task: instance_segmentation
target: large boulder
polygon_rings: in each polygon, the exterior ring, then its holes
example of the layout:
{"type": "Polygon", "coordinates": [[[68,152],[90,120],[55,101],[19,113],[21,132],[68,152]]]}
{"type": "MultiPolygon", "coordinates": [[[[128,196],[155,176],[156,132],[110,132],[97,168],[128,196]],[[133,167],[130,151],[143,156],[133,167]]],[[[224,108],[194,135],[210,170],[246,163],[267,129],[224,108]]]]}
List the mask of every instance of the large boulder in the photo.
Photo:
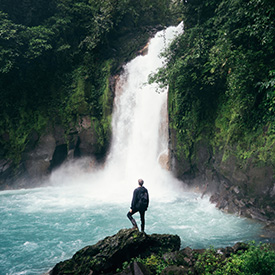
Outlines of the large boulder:
{"type": "Polygon", "coordinates": [[[46,174],[50,166],[55,149],[56,145],[56,142],[52,134],[48,134],[41,136],[36,147],[32,150],[24,154],[25,162],[25,166],[27,171],[31,178],[39,177],[46,174]]]}
{"type": "Polygon", "coordinates": [[[135,229],[122,229],[116,234],[100,241],[94,245],[85,247],[79,251],[70,259],[59,263],[50,271],[50,275],[72,274],[76,275],[95,274],[106,274],[115,272],[117,268],[121,268],[123,263],[135,257],[145,257],[154,253],[174,251],[178,251],[180,248],[180,239],[177,235],[157,234],[148,235],[135,229]]]}

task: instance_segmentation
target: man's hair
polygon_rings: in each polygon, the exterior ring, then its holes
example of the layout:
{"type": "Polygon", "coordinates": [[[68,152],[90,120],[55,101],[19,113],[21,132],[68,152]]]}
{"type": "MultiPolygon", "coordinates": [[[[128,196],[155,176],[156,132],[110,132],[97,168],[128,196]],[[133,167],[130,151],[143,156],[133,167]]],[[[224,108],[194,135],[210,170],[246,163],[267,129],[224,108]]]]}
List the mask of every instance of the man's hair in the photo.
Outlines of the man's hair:
{"type": "Polygon", "coordinates": [[[138,182],[140,186],[142,186],[144,182],[143,179],[139,179],[138,182]]]}

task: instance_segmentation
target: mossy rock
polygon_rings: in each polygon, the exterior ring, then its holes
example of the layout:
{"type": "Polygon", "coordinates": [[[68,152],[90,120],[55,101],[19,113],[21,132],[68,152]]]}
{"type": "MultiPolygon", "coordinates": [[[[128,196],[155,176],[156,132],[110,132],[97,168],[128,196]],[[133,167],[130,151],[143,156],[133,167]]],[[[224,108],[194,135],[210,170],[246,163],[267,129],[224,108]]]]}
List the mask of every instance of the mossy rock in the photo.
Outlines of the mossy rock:
{"type": "Polygon", "coordinates": [[[106,238],[91,246],[86,247],[77,252],[71,259],[59,263],[54,267],[50,273],[51,275],[72,274],[76,275],[95,274],[104,274],[114,272],[117,268],[121,268],[123,263],[131,260],[131,258],[148,256],[153,253],[161,252],[178,251],[180,248],[180,239],[177,235],[161,234],[156,234],[148,235],[135,229],[122,229],[115,235],[106,238]]]}

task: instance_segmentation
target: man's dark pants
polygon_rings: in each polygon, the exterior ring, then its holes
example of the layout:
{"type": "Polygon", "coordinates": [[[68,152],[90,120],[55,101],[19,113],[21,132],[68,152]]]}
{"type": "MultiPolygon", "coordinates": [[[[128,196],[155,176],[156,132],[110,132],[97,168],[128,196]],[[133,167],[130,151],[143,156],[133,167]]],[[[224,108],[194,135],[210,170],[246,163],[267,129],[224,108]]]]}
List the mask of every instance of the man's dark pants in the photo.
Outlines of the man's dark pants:
{"type": "Polygon", "coordinates": [[[141,225],[141,231],[144,232],[145,222],[145,211],[139,210],[132,210],[132,212],[129,211],[127,215],[127,216],[133,225],[133,226],[137,227],[136,221],[135,220],[132,216],[136,213],[138,212],[140,213],[141,225]]]}

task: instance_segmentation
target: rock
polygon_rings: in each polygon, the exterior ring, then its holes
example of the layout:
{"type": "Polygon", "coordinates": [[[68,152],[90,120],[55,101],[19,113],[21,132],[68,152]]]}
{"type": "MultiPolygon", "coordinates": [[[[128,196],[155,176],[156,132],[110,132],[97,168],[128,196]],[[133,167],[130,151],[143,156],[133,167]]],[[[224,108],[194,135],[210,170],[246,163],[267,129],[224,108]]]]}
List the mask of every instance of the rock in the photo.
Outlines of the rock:
{"type": "MultiPolygon", "coordinates": [[[[85,247],[76,253],[71,259],[58,263],[50,272],[51,275],[71,274],[78,275],[108,273],[113,272],[118,268],[120,268],[125,261],[130,261],[130,259],[138,256],[141,257],[145,257],[160,251],[164,252],[180,250],[180,239],[177,235],[157,234],[148,235],[137,230],[133,229],[122,229],[115,235],[108,237],[94,245],[85,247]]],[[[138,272],[133,274],[139,274],[138,272]]]]}
{"type": "Polygon", "coordinates": [[[69,132],[64,126],[57,124],[53,126],[49,125],[44,130],[40,137],[37,132],[33,131],[29,135],[27,144],[19,164],[5,158],[4,152],[0,147],[0,190],[7,189],[26,188],[38,186],[48,177],[51,172],[66,161],[71,160],[78,157],[93,156],[98,162],[103,160],[104,156],[104,153],[109,145],[108,141],[103,140],[99,135],[95,125],[91,123],[91,119],[88,115],[84,117],[80,118],[76,125],[71,125],[69,132]]]}
{"type": "Polygon", "coordinates": [[[79,134],[79,146],[78,148],[81,156],[87,156],[94,155],[97,151],[97,138],[92,130],[93,129],[83,129],[79,134]]]}
{"type": "Polygon", "coordinates": [[[8,179],[10,174],[12,173],[13,163],[11,160],[3,159],[1,159],[0,162],[0,176],[1,174],[0,181],[0,185],[1,189],[5,189],[5,188],[7,185],[7,179],[8,179]]]}
{"type": "Polygon", "coordinates": [[[78,149],[81,156],[90,155],[94,155],[96,151],[97,141],[98,143],[97,138],[96,131],[93,129],[94,127],[91,122],[91,118],[87,116],[81,119],[77,128],[79,140],[78,141],[78,149]]]}
{"type": "Polygon", "coordinates": [[[130,264],[127,268],[120,273],[117,273],[117,275],[149,275],[151,274],[147,267],[143,264],[139,262],[134,261],[134,262],[130,264]]]}
{"type": "Polygon", "coordinates": [[[237,194],[241,191],[239,189],[236,185],[233,189],[233,191],[237,194]]]}
{"type": "Polygon", "coordinates": [[[183,275],[188,274],[188,269],[187,269],[183,266],[168,266],[168,267],[164,269],[161,273],[161,275],[183,275]]]}
{"type": "MultiPolygon", "coordinates": [[[[211,145],[208,139],[204,139],[203,135],[196,141],[192,145],[188,156],[182,152],[180,142],[177,138],[177,133],[175,129],[169,128],[169,145],[171,170],[175,176],[190,186],[197,186],[199,190],[203,190],[203,186],[208,183],[207,193],[211,196],[210,200],[220,209],[254,219],[266,222],[275,222],[275,209],[274,198],[275,194],[274,171],[274,166],[271,162],[266,163],[260,162],[256,155],[246,160],[241,160],[235,155],[237,143],[226,149],[228,153],[226,159],[224,156],[224,146],[219,148],[211,145]]],[[[169,117],[171,121],[174,119],[169,117]]]]}
{"type": "Polygon", "coordinates": [[[0,173],[3,173],[11,167],[12,163],[12,162],[11,160],[1,159],[0,162],[0,173]]]}
{"type": "MultiPolygon", "coordinates": [[[[106,274],[127,275],[147,275],[156,274],[156,268],[160,268],[159,264],[150,262],[151,256],[158,252],[159,257],[162,253],[163,262],[166,267],[161,271],[161,275],[201,274],[202,270],[198,270],[196,264],[200,256],[208,250],[204,249],[192,249],[189,247],[179,250],[179,246],[180,240],[178,236],[172,235],[158,235],[160,234],[147,235],[134,229],[122,229],[114,236],[108,237],[94,245],[85,247],[74,255],[72,259],[57,264],[51,272],[46,275],[61,274],[70,274],[75,275],[79,274],[88,275],[106,274]],[[116,271],[121,268],[126,261],[131,263],[122,271],[116,271]],[[137,256],[144,259],[143,263],[133,260],[137,256]],[[172,248],[173,252],[166,252],[172,248]]],[[[234,254],[238,255],[243,253],[249,249],[249,244],[239,242],[232,247],[213,249],[213,253],[217,256],[217,260],[214,264],[220,263],[221,264],[225,263],[227,258],[231,257],[234,254]]],[[[270,243],[270,249],[275,249],[275,244],[270,243]]]]}
{"type": "MultiPolygon", "coordinates": [[[[248,244],[240,242],[237,243],[232,247],[234,253],[236,254],[236,253],[241,251],[242,252],[246,251],[247,249],[248,251],[249,246],[248,244]]],[[[232,248],[227,248],[230,250],[232,248]]]]}
{"type": "Polygon", "coordinates": [[[275,183],[274,183],[272,188],[270,188],[270,196],[273,197],[275,196],[275,183]]]}
{"type": "Polygon", "coordinates": [[[2,159],[0,162],[0,190],[7,190],[13,188],[14,188],[13,184],[16,180],[17,184],[17,188],[24,188],[26,184],[26,182],[29,183],[27,176],[26,178],[25,168],[21,162],[18,167],[11,161],[10,160],[2,159]]]}
{"type": "Polygon", "coordinates": [[[164,260],[168,262],[172,262],[176,264],[177,265],[186,266],[190,266],[192,265],[193,257],[193,249],[187,247],[183,249],[182,250],[173,252],[167,253],[163,255],[164,260]]]}
{"type": "MultiPolygon", "coordinates": [[[[265,226],[263,230],[263,234],[261,236],[262,238],[266,238],[275,240],[275,224],[273,223],[271,224],[269,224],[265,226]]],[[[272,246],[273,246],[273,250],[275,250],[275,243],[273,243],[272,246]]]]}
{"type": "Polygon", "coordinates": [[[169,171],[170,170],[169,161],[169,155],[166,153],[164,153],[160,155],[158,161],[161,167],[164,169],[169,171]]]}
{"type": "Polygon", "coordinates": [[[51,162],[55,149],[56,145],[55,140],[52,134],[46,134],[48,135],[41,136],[39,140],[37,145],[34,150],[27,152],[24,156],[26,170],[31,178],[40,178],[45,175],[46,175],[50,166],[51,162]]]}
{"type": "Polygon", "coordinates": [[[138,50],[138,54],[143,55],[144,56],[148,54],[148,50],[149,44],[148,42],[139,52],[138,50]]]}

